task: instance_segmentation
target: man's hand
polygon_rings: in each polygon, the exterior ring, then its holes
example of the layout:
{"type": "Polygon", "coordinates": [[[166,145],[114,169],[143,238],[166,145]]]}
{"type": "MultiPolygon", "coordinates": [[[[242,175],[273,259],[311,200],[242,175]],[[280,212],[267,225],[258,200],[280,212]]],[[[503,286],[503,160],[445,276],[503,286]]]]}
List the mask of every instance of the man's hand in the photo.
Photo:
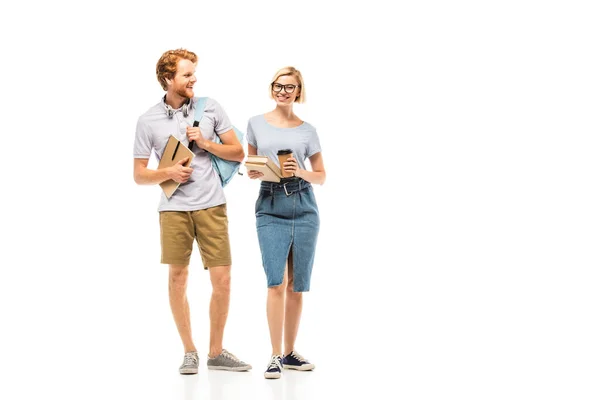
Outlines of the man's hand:
{"type": "Polygon", "coordinates": [[[190,142],[195,142],[199,148],[206,150],[207,150],[210,142],[204,138],[201,132],[199,127],[189,127],[188,125],[186,133],[187,137],[190,142]]]}
{"type": "Polygon", "coordinates": [[[186,158],[181,160],[176,164],[169,168],[169,174],[171,179],[178,183],[183,183],[187,182],[191,175],[194,169],[187,167],[183,165],[188,161],[189,157],[186,158]]]}

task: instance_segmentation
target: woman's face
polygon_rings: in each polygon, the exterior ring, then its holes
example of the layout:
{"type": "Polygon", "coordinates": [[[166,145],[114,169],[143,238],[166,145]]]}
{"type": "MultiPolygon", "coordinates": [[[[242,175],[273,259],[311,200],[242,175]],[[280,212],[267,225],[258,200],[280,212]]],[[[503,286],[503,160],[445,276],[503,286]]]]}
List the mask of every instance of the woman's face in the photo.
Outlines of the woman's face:
{"type": "Polygon", "coordinates": [[[272,85],[272,93],[274,98],[278,105],[282,105],[287,106],[293,104],[297,96],[299,96],[301,90],[298,86],[297,80],[292,76],[286,75],[278,78],[272,85]]]}

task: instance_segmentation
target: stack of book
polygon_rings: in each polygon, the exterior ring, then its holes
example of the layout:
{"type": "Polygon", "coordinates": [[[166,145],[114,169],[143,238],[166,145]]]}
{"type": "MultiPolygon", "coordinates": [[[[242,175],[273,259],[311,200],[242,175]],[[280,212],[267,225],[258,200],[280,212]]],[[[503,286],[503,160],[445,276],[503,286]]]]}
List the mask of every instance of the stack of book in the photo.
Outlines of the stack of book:
{"type": "Polygon", "coordinates": [[[263,173],[262,177],[258,178],[264,181],[275,182],[281,182],[282,176],[280,169],[271,159],[266,156],[254,155],[248,155],[245,165],[248,171],[258,171],[263,173]]]}

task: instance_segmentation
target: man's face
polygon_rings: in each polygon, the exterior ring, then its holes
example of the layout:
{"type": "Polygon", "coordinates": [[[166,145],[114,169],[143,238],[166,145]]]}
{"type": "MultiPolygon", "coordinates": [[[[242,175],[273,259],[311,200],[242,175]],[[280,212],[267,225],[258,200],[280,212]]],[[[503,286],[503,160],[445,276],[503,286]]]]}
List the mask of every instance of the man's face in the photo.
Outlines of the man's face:
{"type": "Polygon", "coordinates": [[[184,98],[193,98],[194,94],[193,87],[197,80],[195,76],[195,71],[196,65],[189,60],[185,59],[181,59],[178,63],[177,70],[168,90],[184,98]]]}

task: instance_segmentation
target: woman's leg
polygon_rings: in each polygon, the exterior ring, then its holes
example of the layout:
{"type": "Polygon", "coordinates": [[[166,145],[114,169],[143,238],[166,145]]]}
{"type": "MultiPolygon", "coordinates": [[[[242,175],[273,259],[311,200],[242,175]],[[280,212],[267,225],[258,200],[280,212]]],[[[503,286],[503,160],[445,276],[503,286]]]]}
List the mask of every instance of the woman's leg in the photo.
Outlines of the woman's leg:
{"type": "Polygon", "coordinates": [[[272,355],[281,355],[284,318],[284,314],[285,292],[287,284],[287,271],[285,271],[282,284],[278,286],[268,288],[267,303],[267,315],[272,347],[272,355]]]}
{"type": "Polygon", "coordinates": [[[293,351],[299,327],[301,316],[303,301],[302,292],[294,292],[293,289],[294,285],[293,276],[293,256],[291,250],[288,259],[286,271],[287,275],[287,279],[283,278],[285,283],[287,280],[287,285],[285,305],[284,340],[284,355],[288,355],[293,351]]]}

